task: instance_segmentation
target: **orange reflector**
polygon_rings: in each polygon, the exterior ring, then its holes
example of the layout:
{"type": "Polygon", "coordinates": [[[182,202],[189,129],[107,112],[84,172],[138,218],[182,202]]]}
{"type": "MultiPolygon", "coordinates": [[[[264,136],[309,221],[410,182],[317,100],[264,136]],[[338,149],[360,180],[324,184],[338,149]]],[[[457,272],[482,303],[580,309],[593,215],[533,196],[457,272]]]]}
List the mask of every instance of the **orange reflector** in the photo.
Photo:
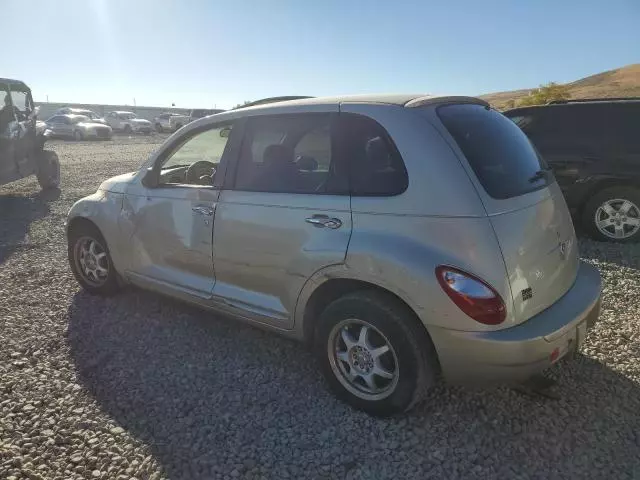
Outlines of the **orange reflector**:
{"type": "Polygon", "coordinates": [[[558,347],[557,349],[556,347],[550,355],[550,361],[553,362],[558,358],[560,352],[558,347]]]}

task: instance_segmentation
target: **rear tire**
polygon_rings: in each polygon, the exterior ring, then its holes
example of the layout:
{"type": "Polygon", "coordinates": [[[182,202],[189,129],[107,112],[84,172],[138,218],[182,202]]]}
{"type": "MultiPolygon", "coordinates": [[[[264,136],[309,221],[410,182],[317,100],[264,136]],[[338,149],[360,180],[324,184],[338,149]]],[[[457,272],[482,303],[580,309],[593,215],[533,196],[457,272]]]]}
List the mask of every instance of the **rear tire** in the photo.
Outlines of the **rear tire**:
{"type": "Polygon", "coordinates": [[[68,256],[71,269],[76,279],[83,289],[92,294],[106,296],[114,295],[120,288],[118,280],[118,275],[114,267],[107,244],[97,227],[88,223],[83,223],[72,227],[68,233],[68,256]]]}
{"type": "Polygon", "coordinates": [[[84,136],[81,131],[77,130],[74,133],[74,140],[78,141],[82,141],[84,138],[84,136]]]}
{"type": "Polygon", "coordinates": [[[589,200],[582,211],[582,223],[585,230],[594,240],[625,243],[632,243],[640,241],[640,190],[630,187],[612,187],[600,191],[589,200]]]}
{"type": "Polygon", "coordinates": [[[132,133],[132,129],[130,125],[128,124],[124,126],[123,130],[125,134],[130,134],[132,133]]]}
{"type": "Polygon", "coordinates": [[[43,190],[58,189],[60,184],[60,166],[59,159],[56,153],[52,151],[45,150],[39,153],[37,160],[37,170],[36,174],[38,182],[42,189],[43,190]]]}
{"type": "Polygon", "coordinates": [[[334,394],[348,404],[371,415],[384,417],[407,411],[413,407],[436,382],[439,370],[437,355],[429,336],[412,311],[393,296],[373,290],[364,290],[348,294],[332,302],[321,314],[318,320],[314,337],[314,350],[323,375],[334,394]]]}

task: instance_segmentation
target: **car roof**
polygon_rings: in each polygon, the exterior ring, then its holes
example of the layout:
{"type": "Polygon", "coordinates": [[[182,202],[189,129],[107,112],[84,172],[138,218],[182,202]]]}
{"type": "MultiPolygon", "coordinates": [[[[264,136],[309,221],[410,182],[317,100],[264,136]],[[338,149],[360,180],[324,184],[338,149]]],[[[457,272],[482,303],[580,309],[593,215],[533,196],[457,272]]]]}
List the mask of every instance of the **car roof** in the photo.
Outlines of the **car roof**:
{"type": "Polygon", "coordinates": [[[255,106],[241,107],[236,110],[248,109],[254,109],[275,108],[283,106],[326,105],[332,105],[346,103],[384,104],[408,107],[417,107],[429,104],[446,103],[454,102],[475,103],[485,105],[489,105],[484,100],[473,97],[461,96],[432,95],[418,94],[365,94],[363,95],[351,95],[303,98],[294,100],[276,101],[272,103],[261,103],[255,106]]]}
{"type": "Polygon", "coordinates": [[[527,112],[543,111],[550,109],[581,108],[606,105],[613,105],[636,104],[640,103],[640,99],[636,97],[632,97],[628,98],[613,98],[609,99],[605,98],[599,99],[579,99],[564,101],[555,101],[542,105],[535,105],[518,107],[504,111],[503,114],[507,116],[527,112]]]}
{"type": "Polygon", "coordinates": [[[0,85],[2,85],[14,87],[18,87],[22,89],[30,91],[29,87],[23,82],[19,80],[4,78],[0,78],[0,85]]]}
{"type": "Polygon", "coordinates": [[[135,116],[135,113],[130,111],[113,111],[108,113],[125,114],[134,114],[135,116]]]}

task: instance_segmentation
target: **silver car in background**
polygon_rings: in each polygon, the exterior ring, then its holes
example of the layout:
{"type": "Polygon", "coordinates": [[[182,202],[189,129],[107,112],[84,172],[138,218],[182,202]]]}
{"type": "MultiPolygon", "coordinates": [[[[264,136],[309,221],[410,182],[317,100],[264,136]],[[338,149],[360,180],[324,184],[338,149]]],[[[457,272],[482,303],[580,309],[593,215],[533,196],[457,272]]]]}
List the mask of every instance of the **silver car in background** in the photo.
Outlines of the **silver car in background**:
{"type": "Polygon", "coordinates": [[[113,111],[106,114],[105,118],[109,126],[115,131],[122,132],[127,134],[136,133],[142,133],[147,134],[151,133],[153,126],[151,122],[145,119],[138,118],[135,113],[127,111],[113,111]]]}
{"type": "Polygon", "coordinates": [[[78,108],[64,107],[57,110],[54,115],[82,115],[87,117],[95,123],[100,123],[106,125],[108,124],[105,119],[97,113],[91,110],[78,108]]]}
{"type": "Polygon", "coordinates": [[[93,121],[89,118],[83,115],[54,115],[45,122],[54,137],[60,137],[71,138],[78,141],[89,139],[97,139],[108,140],[112,138],[112,130],[110,126],[93,121]]]}
{"type": "Polygon", "coordinates": [[[524,381],[577,349],[600,314],[601,278],[596,267],[580,261],[572,220],[554,177],[520,128],[480,99],[465,97],[419,97],[412,94],[300,99],[237,109],[195,121],[165,142],[136,172],[108,179],[94,194],[77,202],[69,212],[67,230],[70,267],[82,287],[93,294],[111,295],[124,283],[135,284],[309,343],[329,386],[340,399],[373,415],[388,415],[410,409],[441,376],[448,381],[463,384],[524,381]]]}

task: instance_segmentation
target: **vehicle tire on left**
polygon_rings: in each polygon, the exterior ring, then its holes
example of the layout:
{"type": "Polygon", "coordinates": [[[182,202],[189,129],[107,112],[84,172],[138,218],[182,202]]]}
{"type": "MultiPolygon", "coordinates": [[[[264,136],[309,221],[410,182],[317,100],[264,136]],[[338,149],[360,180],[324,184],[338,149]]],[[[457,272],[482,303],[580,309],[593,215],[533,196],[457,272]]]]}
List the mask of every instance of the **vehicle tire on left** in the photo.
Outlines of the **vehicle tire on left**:
{"type": "Polygon", "coordinates": [[[37,160],[37,170],[36,174],[38,182],[42,189],[46,190],[59,188],[60,182],[60,166],[59,159],[56,153],[52,151],[45,150],[39,153],[37,160]]]}
{"type": "Polygon", "coordinates": [[[106,241],[97,227],[86,220],[81,223],[71,226],[67,234],[68,242],[68,256],[71,269],[76,279],[83,289],[92,294],[106,296],[114,295],[120,288],[117,272],[114,267],[106,241]]]}
{"type": "Polygon", "coordinates": [[[314,351],[323,375],[330,388],[338,398],[356,408],[374,416],[384,417],[404,412],[412,408],[436,382],[440,369],[436,351],[426,330],[412,312],[394,297],[383,292],[364,290],[350,293],[331,302],[319,316],[314,335],[314,351]]]}

